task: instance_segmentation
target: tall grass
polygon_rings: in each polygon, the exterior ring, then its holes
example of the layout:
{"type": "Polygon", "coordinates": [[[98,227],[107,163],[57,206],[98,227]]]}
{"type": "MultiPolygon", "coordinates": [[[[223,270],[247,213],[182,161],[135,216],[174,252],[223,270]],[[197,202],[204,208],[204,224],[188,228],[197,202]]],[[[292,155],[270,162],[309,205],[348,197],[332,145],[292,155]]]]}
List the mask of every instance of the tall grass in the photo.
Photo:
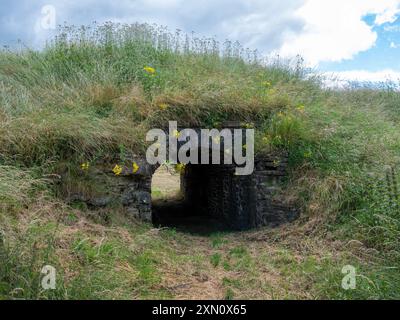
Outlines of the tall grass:
{"type": "Polygon", "coordinates": [[[301,94],[301,88],[316,88],[314,81],[303,81],[299,65],[295,68],[286,67],[279,63],[265,67],[255,53],[244,49],[237,43],[226,41],[223,45],[212,39],[200,39],[193,36],[170,33],[166,30],[145,24],[123,25],[106,24],[89,28],[66,27],[60,30],[60,34],[41,51],[35,51],[25,48],[18,52],[2,51],[0,55],[0,153],[3,159],[11,157],[13,161],[21,161],[26,165],[41,164],[47,159],[56,160],[68,156],[84,154],[87,158],[102,153],[113,152],[116,145],[124,145],[129,149],[139,149],[145,132],[150,126],[163,125],[167,120],[179,119],[182,125],[199,124],[211,125],[229,119],[262,122],[272,110],[288,108],[302,98],[310,99],[309,95],[301,94]],[[287,83],[299,89],[281,96],[281,92],[270,93],[264,82],[278,87],[287,83]],[[156,73],[150,74],[143,69],[148,66],[154,68],[156,73]],[[159,107],[162,103],[169,107],[163,111],[159,107]]]}
{"type": "MultiPolygon", "coordinates": [[[[80,275],[88,289],[73,286],[75,297],[97,297],[90,286],[91,279],[107,292],[118,289],[100,280],[108,268],[121,258],[112,252],[96,255],[101,245],[91,245],[85,240],[65,249],[63,239],[46,243],[46,250],[23,250],[19,248],[34,248],[35,239],[53,235],[58,223],[67,229],[71,212],[65,207],[52,210],[60,216],[32,233],[25,227],[26,240],[16,237],[12,228],[27,211],[33,212],[38,190],[51,190],[52,184],[43,184],[43,177],[57,173],[59,162],[68,162],[70,166],[124,150],[144,152],[144,135],[149,128],[165,125],[168,120],[178,120],[181,126],[199,125],[212,128],[227,119],[255,123],[257,152],[269,152],[272,148],[289,150],[290,172],[286,185],[288,198],[302,210],[302,219],[298,227],[305,234],[323,235],[332,231],[338,239],[356,239],[377,252],[378,266],[389,264],[397,268],[400,238],[396,170],[386,178],[386,167],[396,167],[400,158],[399,102],[400,94],[390,86],[383,88],[355,88],[338,91],[321,88],[318,76],[312,76],[302,65],[302,60],[265,62],[256,53],[229,41],[218,43],[215,39],[200,38],[146,24],[118,25],[108,23],[89,27],[63,27],[56,38],[40,51],[24,48],[18,51],[1,50],[0,56],[0,214],[5,241],[0,250],[4,263],[0,267],[0,294],[21,286],[26,292],[25,297],[45,297],[37,285],[38,278],[29,272],[31,260],[37,267],[49,257],[53,257],[55,264],[67,263],[56,259],[55,250],[66,250],[79,261],[81,255],[96,262],[96,266],[86,266],[96,275],[96,279],[80,275]],[[154,72],[145,71],[145,67],[154,68],[154,72]]],[[[155,283],[153,256],[144,253],[133,262],[146,279],[139,283],[144,292],[155,283]]],[[[382,286],[393,277],[393,273],[382,272],[382,286]]],[[[107,273],[107,277],[128,287],[133,284],[116,278],[107,273]]],[[[375,296],[391,297],[396,296],[391,289],[375,296]]],[[[51,297],[69,297],[62,288],[51,297]]],[[[118,253],[126,254],[117,243],[118,253]]],[[[336,296],[331,291],[323,289],[326,294],[336,296]]],[[[53,203],[47,199],[41,206],[53,203]]]]}

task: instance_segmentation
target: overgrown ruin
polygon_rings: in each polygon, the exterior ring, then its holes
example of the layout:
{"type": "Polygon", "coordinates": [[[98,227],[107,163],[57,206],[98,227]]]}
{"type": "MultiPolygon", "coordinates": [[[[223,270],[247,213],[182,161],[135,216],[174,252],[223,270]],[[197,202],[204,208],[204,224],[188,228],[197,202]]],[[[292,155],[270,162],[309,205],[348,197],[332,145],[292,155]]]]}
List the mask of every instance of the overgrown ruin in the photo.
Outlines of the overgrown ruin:
{"type": "MultiPolygon", "coordinates": [[[[235,175],[235,164],[187,164],[181,174],[181,192],[183,196],[182,205],[185,209],[184,215],[207,216],[219,221],[231,230],[244,230],[261,226],[274,227],[295,220],[297,216],[297,210],[283,201],[280,196],[282,183],[286,176],[287,160],[287,153],[282,152],[266,155],[256,155],[253,174],[249,175],[235,175]]],[[[138,219],[158,225],[157,215],[153,208],[151,192],[152,177],[159,165],[149,165],[144,157],[135,155],[130,159],[125,159],[125,164],[121,166],[121,172],[117,175],[112,170],[116,163],[108,160],[94,166],[87,174],[90,178],[91,184],[97,187],[95,192],[74,192],[68,194],[69,201],[83,201],[90,207],[96,208],[119,205],[125,207],[128,212],[138,219]],[[127,164],[135,163],[138,167],[134,168],[127,164]]]]}

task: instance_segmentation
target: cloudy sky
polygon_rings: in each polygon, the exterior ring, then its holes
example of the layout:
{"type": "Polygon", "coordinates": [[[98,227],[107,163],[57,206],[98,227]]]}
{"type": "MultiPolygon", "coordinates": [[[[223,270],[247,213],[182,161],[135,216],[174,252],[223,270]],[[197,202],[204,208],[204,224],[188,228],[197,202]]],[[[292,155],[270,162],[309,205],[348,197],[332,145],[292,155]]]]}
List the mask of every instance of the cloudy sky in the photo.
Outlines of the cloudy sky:
{"type": "Polygon", "coordinates": [[[304,57],[308,65],[315,66],[323,72],[334,73],[345,79],[383,80],[389,78],[396,80],[400,78],[400,0],[201,0],[123,0],[117,1],[103,0],[0,0],[0,44],[15,45],[19,38],[29,46],[38,47],[54,32],[49,27],[54,21],[48,18],[54,14],[56,24],[68,23],[78,25],[107,21],[128,22],[148,22],[167,26],[172,30],[178,28],[187,32],[195,31],[198,35],[215,36],[219,39],[239,40],[244,46],[259,50],[266,55],[277,54],[290,57],[299,54],[304,57]]]}

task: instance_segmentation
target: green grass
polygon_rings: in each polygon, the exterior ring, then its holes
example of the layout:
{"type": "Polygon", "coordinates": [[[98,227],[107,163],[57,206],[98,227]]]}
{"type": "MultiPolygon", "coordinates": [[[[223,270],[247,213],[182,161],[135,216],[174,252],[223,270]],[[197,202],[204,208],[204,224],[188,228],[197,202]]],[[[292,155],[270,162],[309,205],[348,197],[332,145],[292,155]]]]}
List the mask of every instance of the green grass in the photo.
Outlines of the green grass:
{"type": "MultiPolygon", "coordinates": [[[[254,298],[277,298],[386,299],[399,298],[400,290],[400,211],[398,177],[400,153],[400,95],[393,84],[336,91],[322,88],[319,76],[313,76],[294,62],[263,64],[260,58],[230,42],[219,44],[214,39],[198,39],[139,24],[128,26],[107,24],[92,28],[66,28],[43,50],[0,51],[0,257],[0,298],[78,299],[105,298],[137,299],[183,297],[254,298]],[[182,126],[199,125],[205,127],[217,126],[227,119],[254,124],[256,131],[256,153],[285,149],[289,152],[289,172],[284,195],[302,210],[299,223],[276,231],[264,230],[234,235],[218,233],[204,239],[173,230],[155,230],[145,224],[131,220],[123,211],[91,212],[84,206],[68,207],[59,197],[56,176],[66,170],[73,172],[82,162],[99,160],[111,154],[140,153],[145,151],[144,136],[147,130],[177,119],[182,126]],[[45,291],[40,288],[40,269],[45,264],[54,265],[58,271],[57,290],[45,291]],[[359,272],[357,289],[346,291],[341,288],[342,266],[352,264],[359,272]],[[154,76],[143,70],[148,66],[155,68],[154,76]],[[248,240],[261,234],[263,241],[248,240]]],[[[85,189],[85,179],[70,181],[85,189]]],[[[153,196],[161,196],[161,191],[154,189],[153,196]]]]}
{"type": "Polygon", "coordinates": [[[213,266],[216,267],[220,264],[221,260],[221,255],[218,253],[213,254],[210,258],[210,261],[213,266]]]}

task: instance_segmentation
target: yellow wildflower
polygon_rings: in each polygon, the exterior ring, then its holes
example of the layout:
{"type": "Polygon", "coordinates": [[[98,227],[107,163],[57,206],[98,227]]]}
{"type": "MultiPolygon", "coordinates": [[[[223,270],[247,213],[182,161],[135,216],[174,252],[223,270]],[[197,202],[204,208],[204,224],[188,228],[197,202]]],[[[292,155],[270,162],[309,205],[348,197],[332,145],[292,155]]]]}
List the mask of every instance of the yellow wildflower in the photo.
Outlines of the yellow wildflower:
{"type": "Polygon", "coordinates": [[[247,149],[247,145],[245,144],[242,146],[245,151],[247,149]]]}
{"type": "Polygon", "coordinates": [[[241,126],[246,128],[249,129],[254,127],[254,124],[250,123],[243,122],[242,121],[241,126]]]}
{"type": "Polygon", "coordinates": [[[159,104],[159,108],[162,110],[166,110],[168,108],[168,104],[164,103],[160,103],[162,104],[159,104]]]}
{"type": "Polygon", "coordinates": [[[284,113],[283,112],[279,112],[278,115],[278,117],[282,118],[283,116],[284,118],[284,113]]]}
{"type": "Polygon", "coordinates": [[[215,144],[219,144],[220,142],[220,136],[217,136],[213,138],[213,140],[215,144]]]}
{"type": "Polygon", "coordinates": [[[114,172],[114,174],[118,176],[119,175],[122,173],[122,167],[117,164],[117,166],[116,164],[112,171],[114,172]]]}
{"type": "Polygon", "coordinates": [[[82,163],[80,167],[81,167],[82,170],[88,170],[90,166],[90,163],[88,162],[84,162],[86,163],[82,163]]]}
{"type": "Polygon", "coordinates": [[[312,154],[312,152],[311,151],[308,151],[304,152],[304,157],[307,158],[311,158],[312,154]]]}
{"type": "Polygon", "coordinates": [[[303,105],[301,105],[296,108],[299,112],[303,113],[305,110],[305,106],[303,105]]]}
{"type": "Polygon", "coordinates": [[[262,140],[265,144],[269,144],[270,140],[271,139],[267,136],[266,136],[262,138],[262,140]]]}
{"type": "Polygon", "coordinates": [[[153,67],[147,66],[146,65],[143,69],[148,73],[153,75],[153,73],[154,75],[156,71],[153,67]]]}
{"type": "Polygon", "coordinates": [[[133,162],[133,173],[136,173],[139,169],[139,167],[137,163],[135,162],[133,162]]]}
{"type": "Polygon", "coordinates": [[[281,135],[276,135],[274,138],[274,142],[279,144],[282,143],[282,139],[281,135]]]}
{"type": "Polygon", "coordinates": [[[267,87],[270,87],[272,85],[271,82],[268,81],[264,81],[262,84],[267,87]]]}
{"type": "Polygon", "coordinates": [[[183,173],[185,169],[186,165],[181,163],[175,165],[175,170],[180,173],[183,173]]]}
{"type": "Polygon", "coordinates": [[[173,132],[173,136],[177,138],[179,138],[181,134],[178,130],[175,129],[173,132]]]}

